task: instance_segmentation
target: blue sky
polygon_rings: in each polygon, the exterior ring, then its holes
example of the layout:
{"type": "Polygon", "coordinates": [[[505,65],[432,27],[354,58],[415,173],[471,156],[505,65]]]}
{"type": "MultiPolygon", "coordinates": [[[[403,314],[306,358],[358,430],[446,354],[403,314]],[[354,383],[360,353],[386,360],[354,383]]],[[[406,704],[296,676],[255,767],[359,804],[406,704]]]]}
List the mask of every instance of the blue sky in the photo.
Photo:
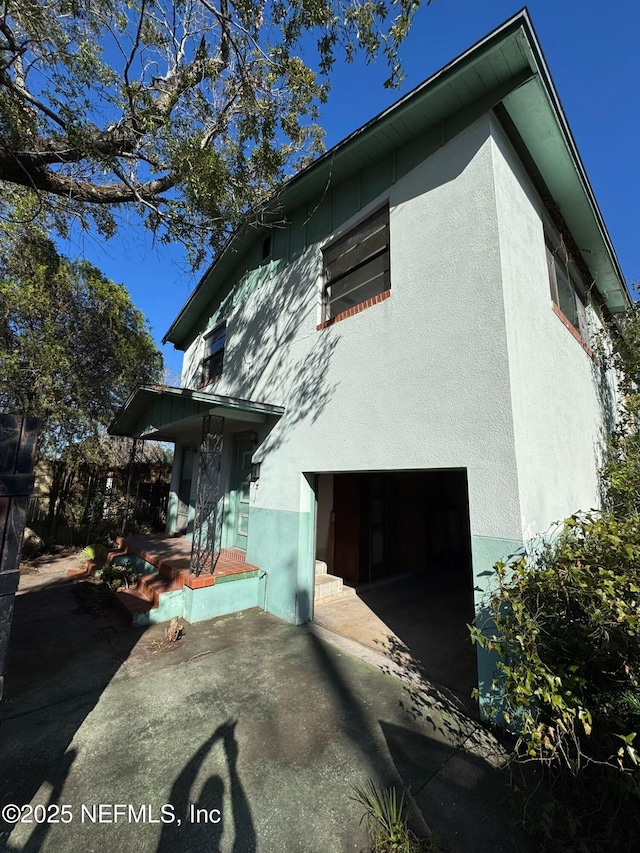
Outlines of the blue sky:
{"type": "MultiPolygon", "coordinates": [[[[640,203],[640,54],[640,3],[634,0],[530,0],[528,7],[559,95],[628,284],[640,283],[640,255],[637,208],[640,203]]],[[[399,90],[384,90],[385,67],[356,62],[347,66],[336,64],[332,92],[321,116],[329,148],[462,52],[521,8],[521,3],[504,0],[437,0],[419,10],[410,35],[403,45],[401,56],[407,77],[399,90]]],[[[61,247],[70,257],[85,256],[109,277],[126,285],[136,304],[148,318],[157,345],[198,280],[187,271],[179,247],[153,247],[149,233],[133,222],[108,243],[87,236],[61,247]]],[[[170,346],[162,348],[167,366],[179,370],[182,356],[170,346]]]]}

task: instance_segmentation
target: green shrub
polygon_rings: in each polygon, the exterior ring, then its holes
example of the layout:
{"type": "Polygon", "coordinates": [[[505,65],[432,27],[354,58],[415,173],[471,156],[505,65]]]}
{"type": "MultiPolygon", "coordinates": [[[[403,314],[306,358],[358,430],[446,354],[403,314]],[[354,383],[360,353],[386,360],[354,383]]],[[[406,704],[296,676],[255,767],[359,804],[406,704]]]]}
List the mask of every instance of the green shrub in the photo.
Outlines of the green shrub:
{"type": "Polygon", "coordinates": [[[108,551],[108,547],[100,542],[92,545],[88,545],[81,551],[81,558],[87,561],[94,561],[101,563],[105,561],[108,551]]]}
{"type": "Polygon", "coordinates": [[[115,591],[124,587],[125,589],[136,585],[139,574],[135,570],[131,560],[125,558],[120,564],[110,563],[106,563],[103,568],[101,574],[102,581],[107,585],[110,590],[115,591]]]}
{"type": "Polygon", "coordinates": [[[637,516],[620,520],[609,514],[569,517],[560,535],[543,545],[533,554],[521,554],[509,564],[496,564],[496,588],[487,605],[494,630],[471,628],[473,640],[499,655],[494,711],[519,735],[516,750],[518,757],[543,763],[554,794],[539,816],[551,837],[563,837],[561,849],[571,850],[571,838],[584,850],[624,849],[640,836],[639,760],[640,726],[640,521],[637,516]]]}
{"type": "Polygon", "coordinates": [[[607,508],[618,518],[633,516],[640,516],[640,398],[637,393],[625,397],[618,426],[611,436],[608,444],[605,462],[601,471],[602,486],[606,496],[605,500],[607,508]]]}
{"type": "Polygon", "coordinates": [[[438,853],[432,839],[419,839],[409,827],[409,819],[415,803],[408,791],[404,790],[399,794],[395,787],[381,787],[370,780],[364,785],[355,787],[352,799],[362,806],[364,810],[361,821],[366,821],[372,844],[372,853],[418,853],[430,851],[438,853]]]}

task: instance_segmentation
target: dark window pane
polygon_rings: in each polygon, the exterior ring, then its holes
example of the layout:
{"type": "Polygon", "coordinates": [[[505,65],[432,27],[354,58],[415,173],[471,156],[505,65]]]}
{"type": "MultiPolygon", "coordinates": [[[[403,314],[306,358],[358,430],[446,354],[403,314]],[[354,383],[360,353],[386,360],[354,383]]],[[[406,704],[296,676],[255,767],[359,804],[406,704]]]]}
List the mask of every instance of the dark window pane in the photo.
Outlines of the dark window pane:
{"type": "Polygon", "coordinates": [[[577,311],[575,294],[567,269],[557,257],[555,266],[558,297],[558,306],[568,320],[577,328],[577,311]]]}
{"type": "Polygon", "coordinates": [[[329,318],[332,318],[354,306],[390,288],[389,260],[389,212],[387,206],[374,214],[342,238],[326,248],[323,253],[325,269],[326,297],[329,318]]]}
{"type": "MultiPolygon", "coordinates": [[[[333,317],[389,289],[389,277],[388,270],[382,270],[368,276],[363,282],[350,287],[352,278],[344,279],[339,283],[341,293],[335,296],[329,291],[329,318],[333,317]]],[[[330,291],[337,290],[337,286],[333,286],[330,291]]]]}
{"type": "Polygon", "coordinates": [[[218,377],[222,374],[224,351],[223,349],[212,356],[204,360],[202,365],[203,369],[202,376],[202,384],[208,384],[218,377]]]}
{"type": "Polygon", "coordinates": [[[221,375],[223,369],[224,351],[226,339],[226,327],[223,325],[206,337],[204,350],[205,356],[202,362],[202,376],[201,385],[209,384],[221,375]]]}

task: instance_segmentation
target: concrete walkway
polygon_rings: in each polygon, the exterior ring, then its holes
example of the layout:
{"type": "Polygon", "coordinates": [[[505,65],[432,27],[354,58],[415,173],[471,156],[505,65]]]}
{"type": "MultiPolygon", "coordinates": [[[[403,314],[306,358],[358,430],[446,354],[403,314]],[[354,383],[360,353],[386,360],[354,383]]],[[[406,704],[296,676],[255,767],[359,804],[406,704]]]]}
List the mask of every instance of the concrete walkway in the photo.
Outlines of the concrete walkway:
{"type": "Polygon", "coordinates": [[[372,778],[383,783],[410,785],[425,821],[437,833],[445,851],[472,853],[528,850],[526,840],[512,828],[503,800],[506,793],[503,775],[491,767],[501,759],[498,745],[479,725],[449,706],[435,688],[408,674],[404,682],[380,671],[381,657],[367,663],[332,643],[330,633],[292,627],[256,609],[189,627],[178,644],[165,641],[165,626],[117,632],[84,608],[72,583],[53,572],[43,580],[28,575],[16,601],[0,733],[0,804],[32,805],[21,814],[33,820],[11,826],[0,820],[0,848],[9,851],[161,853],[342,853],[361,850],[366,844],[359,807],[350,799],[354,785],[372,778]]]}

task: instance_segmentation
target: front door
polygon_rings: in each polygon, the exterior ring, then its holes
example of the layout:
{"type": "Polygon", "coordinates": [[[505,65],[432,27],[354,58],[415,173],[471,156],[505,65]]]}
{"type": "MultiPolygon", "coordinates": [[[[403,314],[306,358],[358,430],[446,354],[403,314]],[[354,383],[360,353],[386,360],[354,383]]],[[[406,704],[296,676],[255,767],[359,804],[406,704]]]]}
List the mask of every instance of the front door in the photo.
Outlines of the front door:
{"type": "Polygon", "coordinates": [[[254,450],[254,445],[251,439],[238,437],[234,439],[234,461],[231,480],[229,497],[230,501],[230,513],[232,528],[232,546],[246,550],[247,546],[249,511],[251,473],[252,467],[251,461],[254,450]]]}

